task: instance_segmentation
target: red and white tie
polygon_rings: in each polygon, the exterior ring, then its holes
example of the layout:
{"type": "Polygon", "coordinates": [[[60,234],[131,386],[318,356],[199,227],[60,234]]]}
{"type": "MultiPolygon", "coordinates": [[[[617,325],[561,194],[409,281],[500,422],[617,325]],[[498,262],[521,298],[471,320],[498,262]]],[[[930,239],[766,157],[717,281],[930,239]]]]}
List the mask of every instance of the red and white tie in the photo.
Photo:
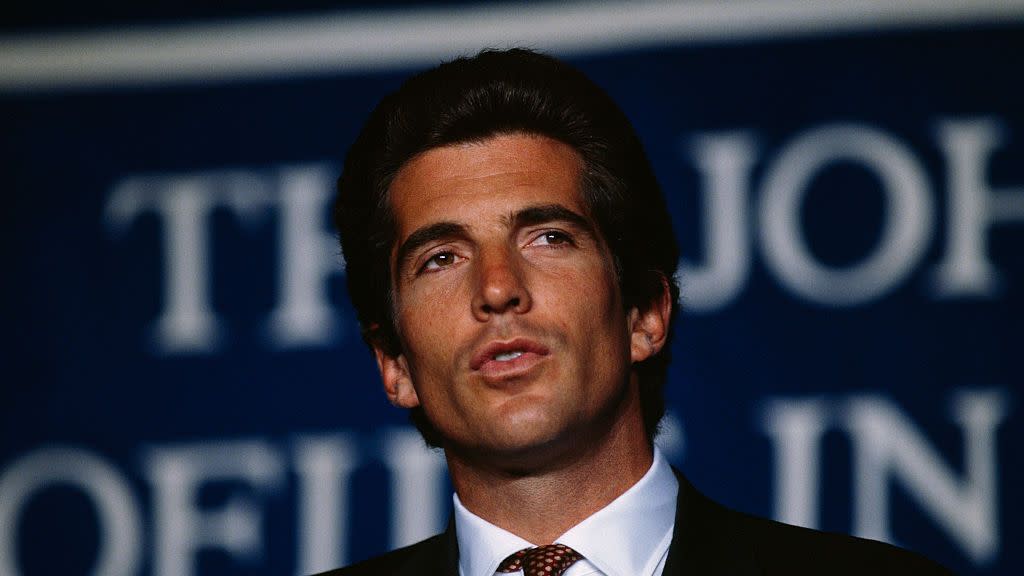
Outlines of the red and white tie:
{"type": "Polygon", "coordinates": [[[522,569],[525,576],[560,576],[573,564],[584,557],[564,544],[557,543],[538,547],[523,549],[509,556],[499,564],[498,572],[511,573],[522,569]]]}

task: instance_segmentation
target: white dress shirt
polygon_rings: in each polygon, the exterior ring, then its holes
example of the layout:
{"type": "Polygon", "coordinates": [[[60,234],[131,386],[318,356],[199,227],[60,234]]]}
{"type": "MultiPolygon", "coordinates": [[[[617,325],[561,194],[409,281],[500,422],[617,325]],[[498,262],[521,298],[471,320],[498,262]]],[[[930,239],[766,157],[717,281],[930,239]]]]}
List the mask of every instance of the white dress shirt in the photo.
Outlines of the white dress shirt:
{"type": "MultiPolygon", "coordinates": [[[[669,464],[656,446],[652,466],[638,482],[606,506],[567,531],[554,541],[574,549],[585,557],[565,571],[565,576],[601,575],[606,576],[661,576],[673,533],[678,489],[678,482],[669,464]]],[[[464,507],[456,494],[454,500],[454,515],[459,551],[460,576],[509,576],[495,571],[503,559],[518,551],[535,545],[477,516],[464,507]]],[[[521,571],[510,574],[522,576],[521,571]]]]}

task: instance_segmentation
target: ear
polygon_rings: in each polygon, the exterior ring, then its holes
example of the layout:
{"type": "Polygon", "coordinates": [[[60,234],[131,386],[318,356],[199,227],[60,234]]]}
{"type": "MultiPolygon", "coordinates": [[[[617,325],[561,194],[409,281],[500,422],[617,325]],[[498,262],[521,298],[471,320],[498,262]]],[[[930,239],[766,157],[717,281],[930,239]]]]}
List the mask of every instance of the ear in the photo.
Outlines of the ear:
{"type": "Polygon", "coordinates": [[[419,400],[411,378],[406,358],[401,354],[393,356],[384,351],[380,346],[374,344],[373,349],[388,400],[394,405],[403,408],[413,408],[419,406],[419,400]]]}
{"type": "Polygon", "coordinates": [[[642,309],[637,307],[630,309],[628,318],[631,340],[631,362],[636,363],[641,362],[657,354],[665,344],[669,333],[669,324],[673,304],[667,279],[659,274],[660,285],[661,289],[642,309]]]}

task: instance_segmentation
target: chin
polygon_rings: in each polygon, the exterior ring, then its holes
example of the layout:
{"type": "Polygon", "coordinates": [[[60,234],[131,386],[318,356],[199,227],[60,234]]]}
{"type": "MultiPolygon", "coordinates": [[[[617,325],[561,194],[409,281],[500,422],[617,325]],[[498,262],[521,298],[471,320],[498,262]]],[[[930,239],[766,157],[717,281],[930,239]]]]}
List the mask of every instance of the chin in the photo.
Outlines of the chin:
{"type": "Polygon", "coordinates": [[[489,460],[496,460],[512,468],[529,469],[560,455],[574,446],[573,435],[563,428],[550,426],[550,422],[526,420],[500,435],[491,434],[488,442],[481,443],[477,448],[480,455],[489,460]]]}

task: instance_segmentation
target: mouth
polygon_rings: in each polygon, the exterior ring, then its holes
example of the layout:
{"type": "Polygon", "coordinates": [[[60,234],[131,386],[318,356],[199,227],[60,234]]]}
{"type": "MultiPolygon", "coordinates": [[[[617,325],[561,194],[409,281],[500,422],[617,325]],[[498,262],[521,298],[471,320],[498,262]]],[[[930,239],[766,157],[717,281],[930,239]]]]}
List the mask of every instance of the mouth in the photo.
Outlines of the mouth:
{"type": "Polygon", "coordinates": [[[510,377],[524,373],[543,360],[550,353],[547,347],[528,339],[519,338],[504,342],[491,342],[476,352],[471,360],[470,368],[486,377],[510,377]]]}

